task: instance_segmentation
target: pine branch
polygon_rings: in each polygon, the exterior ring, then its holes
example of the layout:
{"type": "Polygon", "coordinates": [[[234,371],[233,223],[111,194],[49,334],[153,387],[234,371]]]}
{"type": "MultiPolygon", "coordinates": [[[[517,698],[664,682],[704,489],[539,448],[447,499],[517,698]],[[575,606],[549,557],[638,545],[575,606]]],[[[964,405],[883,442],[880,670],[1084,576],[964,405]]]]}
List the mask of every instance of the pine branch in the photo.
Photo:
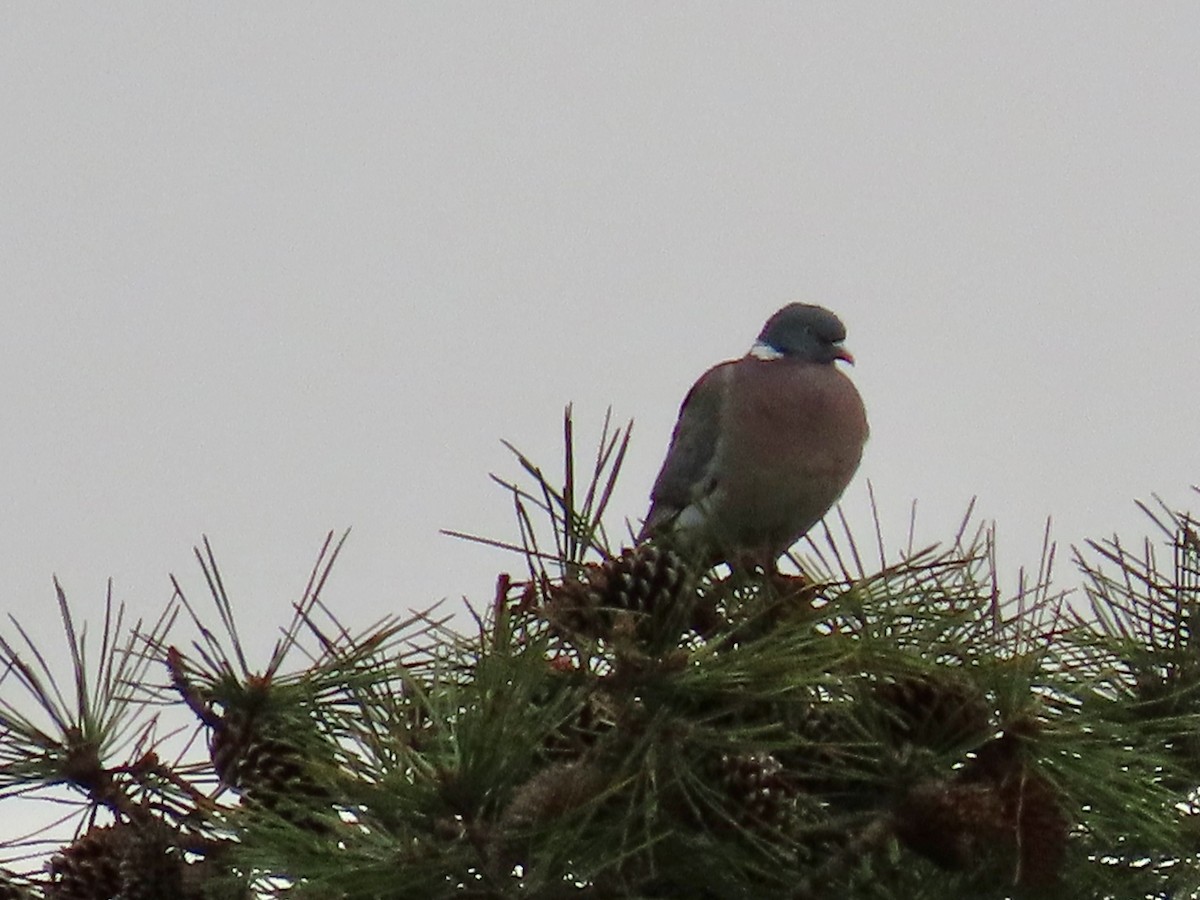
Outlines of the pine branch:
{"type": "MultiPolygon", "coordinates": [[[[1190,515],[1147,504],[1157,538],[1134,549],[1115,537],[1074,551],[1084,585],[1078,599],[1057,586],[1048,524],[1038,565],[1006,590],[996,568],[994,529],[967,515],[945,545],[890,549],[877,514],[862,539],[840,510],[793,551],[791,574],[701,569],[668,546],[610,544],[606,516],[631,434],[605,418],[596,452],[582,465],[570,408],[564,416],[561,482],[511,445],[522,478],[496,478],[514,504],[517,540],[469,538],[516,552],[517,577],[503,574],[465,632],[437,607],[353,629],[322,599],[344,539],[327,535],[301,595],[269,656],[256,666],[237,629],[235,597],[206,538],[195,553],[214,606],[205,613],[179,587],[158,623],[128,631],[109,595],[96,657],[57,587],[71,680],[59,680],[51,658],[14,622],[16,638],[0,637],[0,803],[72,790],[75,837],[55,853],[45,875],[0,880],[0,887],[48,898],[132,896],[152,885],[174,897],[387,898],[864,898],[1178,898],[1200,896],[1195,792],[1200,780],[1200,661],[1190,632],[1200,592],[1200,537],[1190,515]],[[183,745],[169,757],[157,720],[174,708],[193,722],[167,735],[183,745]],[[190,644],[171,635],[181,609],[197,632],[190,644]],[[157,685],[145,675],[161,662],[167,677],[157,685]]],[[[36,851],[30,840],[8,846],[10,863],[36,851]]]]}

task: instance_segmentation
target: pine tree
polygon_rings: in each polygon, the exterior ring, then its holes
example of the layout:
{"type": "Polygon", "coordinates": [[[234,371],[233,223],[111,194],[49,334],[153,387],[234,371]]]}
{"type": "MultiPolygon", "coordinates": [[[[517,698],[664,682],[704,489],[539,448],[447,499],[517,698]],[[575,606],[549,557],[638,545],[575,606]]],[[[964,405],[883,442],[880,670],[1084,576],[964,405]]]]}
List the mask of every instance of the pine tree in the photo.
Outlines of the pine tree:
{"type": "Polygon", "coordinates": [[[603,523],[630,434],[606,427],[590,470],[580,479],[569,412],[561,484],[519,452],[520,481],[501,481],[513,500],[520,540],[510,545],[522,574],[499,576],[491,602],[464,632],[437,608],[353,632],[330,614],[320,596],[341,544],[329,538],[275,650],[260,668],[247,659],[231,600],[208,541],[197,555],[214,600],[216,623],[179,588],[159,621],[127,630],[111,598],[95,662],[59,590],[74,690],[60,691],[46,655],[18,629],[19,642],[0,637],[0,800],[76,798],[75,832],[42,862],[30,842],[11,843],[0,896],[55,898],[234,898],[268,896],[349,900],[453,898],[862,898],[868,900],[1053,897],[1057,900],[1200,897],[1196,789],[1200,782],[1200,659],[1191,645],[1190,624],[1200,596],[1200,537],[1190,517],[1161,506],[1146,510],[1159,534],[1134,553],[1117,539],[1091,543],[1074,552],[1082,587],[1070,595],[1053,587],[1049,543],[1039,572],[1007,593],[995,568],[992,532],[964,524],[945,546],[889,553],[880,538],[869,548],[840,520],[795,550],[793,575],[700,567],[670,546],[612,542],[603,523]],[[177,755],[154,725],[167,708],[185,712],[195,725],[177,755]],[[174,642],[182,617],[197,630],[190,645],[174,642]]]}

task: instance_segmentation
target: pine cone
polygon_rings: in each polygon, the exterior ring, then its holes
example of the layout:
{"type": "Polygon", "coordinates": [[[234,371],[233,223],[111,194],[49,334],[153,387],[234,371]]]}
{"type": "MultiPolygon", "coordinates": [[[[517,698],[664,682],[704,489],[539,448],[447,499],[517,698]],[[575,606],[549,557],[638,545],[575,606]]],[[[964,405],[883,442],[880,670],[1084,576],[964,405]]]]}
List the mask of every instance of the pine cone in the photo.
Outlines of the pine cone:
{"type": "MultiPolygon", "coordinates": [[[[45,900],[184,900],[192,895],[183,890],[183,874],[187,864],[175,841],[175,831],[160,819],[94,827],[52,858],[49,864],[50,884],[46,887],[45,900]]],[[[0,899],[6,896],[0,888],[0,899]]],[[[27,896],[19,893],[11,897],[27,896]]]]}
{"type": "Polygon", "coordinates": [[[601,607],[622,610],[628,610],[652,615],[666,607],[671,607],[678,603],[689,580],[687,570],[680,556],[674,551],[646,543],[624,551],[621,556],[607,562],[600,568],[604,576],[592,584],[594,596],[601,607]]]}
{"type": "Polygon", "coordinates": [[[216,773],[224,784],[239,794],[248,806],[265,808],[300,826],[318,833],[328,833],[328,824],[303,810],[330,804],[330,792],[314,778],[305,755],[297,745],[284,738],[267,736],[268,727],[266,719],[231,711],[213,731],[210,741],[210,753],[216,773]]]}
{"type": "Polygon", "coordinates": [[[973,759],[961,770],[960,778],[967,781],[1001,783],[1023,770],[1026,762],[1026,747],[1024,739],[1011,725],[1000,735],[984,743],[975,751],[973,759]]]}
{"type": "Polygon", "coordinates": [[[184,898],[183,873],[186,862],[175,843],[173,831],[161,822],[153,822],[136,828],[128,826],[120,861],[119,872],[122,888],[114,900],[164,900],[168,898],[184,898]]]}
{"type": "Polygon", "coordinates": [[[739,755],[721,754],[715,773],[721,790],[727,795],[736,823],[744,827],[764,827],[778,829],[787,824],[795,807],[797,789],[781,762],[773,755],[761,751],[739,755]]]}
{"type": "Polygon", "coordinates": [[[956,781],[937,780],[918,784],[911,789],[894,812],[894,827],[897,837],[912,850],[946,869],[962,870],[975,863],[982,852],[989,849],[992,842],[1005,836],[1008,826],[1004,803],[995,785],[985,783],[973,784],[956,781]]]}
{"type": "Polygon", "coordinates": [[[868,739],[857,719],[855,710],[849,702],[812,700],[786,705],[781,712],[784,727],[795,737],[795,746],[781,752],[783,761],[803,789],[822,796],[856,794],[861,790],[865,780],[874,785],[875,772],[863,771],[863,745],[868,739]]]}
{"type": "Polygon", "coordinates": [[[946,750],[975,744],[992,733],[991,709],[983,692],[963,678],[946,673],[909,676],[876,685],[874,691],[878,700],[886,706],[891,714],[888,723],[888,732],[895,743],[909,743],[937,750],[946,750]]]}
{"type": "Polygon", "coordinates": [[[560,725],[555,731],[548,735],[543,745],[548,755],[554,758],[566,760],[577,758],[595,744],[600,735],[614,728],[615,713],[610,696],[602,691],[589,692],[575,715],[560,725]]]}
{"type": "Polygon", "coordinates": [[[542,769],[514,791],[512,798],[500,818],[499,829],[505,837],[519,831],[557,819],[591,800],[605,788],[605,773],[592,763],[574,761],[553,764],[542,769]]]}
{"type": "Polygon", "coordinates": [[[622,613],[634,614],[636,635],[643,640],[675,640],[689,626],[693,603],[689,595],[692,582],[690,573],[677,553],[649,542],[625,550],[619,557],[586,567],[582,579],[568,581],[552,588],[546,606],[546,618],[560,631],[580,634],[599,639],[612,639],[622,613]]]}
{"type": "Polygon", "coordinates": [[[1046,887],[1056,883],[1066,851],[1069,832],[1069,821],[1059,801],[1059,795],[1052,783],[1038,772],[1026,768],[1011,777],[999,787],[999,791],[1017,846],[1019,866],[1016,884],[1028,887],[1046,887]]]}
{"type": "Polygon", "coordinates": [[[924,783],[912,789],[894,814],[896,835],[912,849],[946,868],[965,869],[977,856],[1007,856],[1006,865],[1016,862],[1016,885],[1024,887],[1048,887],[1056,881],[1066,852],[1070,823],[1054,785],[1036,770],[1025,756],[1022,737],[1011,731],[984,744],[969,765],[951,780],[924,783]]]}
{"type": "Polygon", "coordinates": [[[608,783],[606,773],[592,762],[578,761],[555,763],[543,768],[514,790],[508,803],[488,838],[487,855],[497,869],[507,872],[520,863],[529,849],[526,845],[532,830],[551,827],[560,819],[600,796],[608,783]]]}
{"type": "Polygon", "coordinates": [[[128,837],[126,825],[95,826],[53,856],[49,863],[50,882],[45,891],[46,900],[114,900],[121,888],[121,861],[128,837]]]}

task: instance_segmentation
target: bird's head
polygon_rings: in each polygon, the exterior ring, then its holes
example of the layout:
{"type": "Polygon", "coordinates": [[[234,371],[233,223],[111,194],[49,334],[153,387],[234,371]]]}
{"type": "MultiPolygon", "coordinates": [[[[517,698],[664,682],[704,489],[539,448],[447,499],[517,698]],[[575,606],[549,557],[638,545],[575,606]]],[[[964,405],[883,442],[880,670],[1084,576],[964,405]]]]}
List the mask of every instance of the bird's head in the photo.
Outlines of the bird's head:
{"type": "Polygon", "coordinates": [[[752,356],[765,359],[787,358],[819,363],[832,363],[839,359],[854,364],[854,358],[842,343],[846,336],[845,326],[835,314],[820,306],[798,303],[793,303],[784,307],[771,316],[763,328],[750,352],[752,356]]]}

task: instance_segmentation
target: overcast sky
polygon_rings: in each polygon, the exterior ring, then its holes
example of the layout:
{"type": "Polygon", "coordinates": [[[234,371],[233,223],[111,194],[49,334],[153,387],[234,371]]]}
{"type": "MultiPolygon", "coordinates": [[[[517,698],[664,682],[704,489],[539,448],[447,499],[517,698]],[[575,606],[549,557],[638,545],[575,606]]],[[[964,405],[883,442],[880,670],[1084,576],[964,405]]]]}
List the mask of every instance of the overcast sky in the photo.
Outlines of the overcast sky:
{"type": "Polygon", "coordinates": [[[847,516],[869,536],[866,483],[873,482],[891,544],[901,545],[913,497],[923,539],[949,538],[972,495],[982,517],[997,519],[1003,565],[1034,564],[1047,515],[1060,542],[1147,531],[1133,501],[1155,492],[1184,505],[1200,475],[1200,420],[1193,405],[1200,368],[1200,4],[452,4],[7,4],[0,16],[0,414],[0,607],[56,641],[53,572],[81,611],[96,615],[110,575],[116,597],[148,616],[170,597],[169,572],[203,595],[191,545],[210,536],[243,624],[268,639],[288,615],[326,530],[354,527],[326,597],[351,625],[446,598],[488,600],[496,573],[520,560],[439,535],[441,527],[515,539],[510,500],[486,476],[519,474],[500,438],[557,467],[562,407],[572,401],[587,444],[608,409],[637,425],[611,523],[641,516],[684,392],[709,364],[744,353],[769,313],[793,299],[824,304],[844,317],[874,435],[846,501],[847,516]]]}

